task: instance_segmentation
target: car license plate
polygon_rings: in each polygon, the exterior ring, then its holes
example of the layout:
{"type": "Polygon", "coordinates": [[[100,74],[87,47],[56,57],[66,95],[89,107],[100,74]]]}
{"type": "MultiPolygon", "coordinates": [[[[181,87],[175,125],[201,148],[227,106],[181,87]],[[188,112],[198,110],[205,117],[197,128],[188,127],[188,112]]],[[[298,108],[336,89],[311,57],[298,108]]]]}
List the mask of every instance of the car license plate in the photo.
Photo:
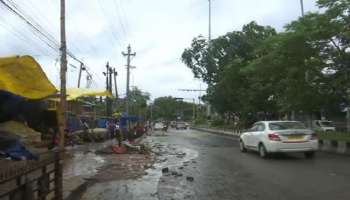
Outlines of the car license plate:
{"type": "Polygon", "coordinates": [[[305,138],[301,135],[291,135],[287,137],[289,138],[287,139],[292,140],[301,140],[305,138]]]}

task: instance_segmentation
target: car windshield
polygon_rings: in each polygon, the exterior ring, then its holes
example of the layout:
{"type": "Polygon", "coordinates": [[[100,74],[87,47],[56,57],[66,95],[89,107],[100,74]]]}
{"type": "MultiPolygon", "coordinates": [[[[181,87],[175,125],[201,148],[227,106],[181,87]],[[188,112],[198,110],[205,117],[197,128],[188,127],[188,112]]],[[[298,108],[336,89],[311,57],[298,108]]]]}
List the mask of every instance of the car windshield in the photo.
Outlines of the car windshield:
{"type": "Polygon", "coordinates": [[[270,130],[279,130],[296,129],[304,129],[306,128],[302,123],[298,122],[273,122],[275,123],[270,123],[269,126],[270,130]]]}
{"type": "Polygon", "coordinates": [[[328,121],[321,121],[320,124],[321,126],[326,127],[332,127],[333,126],[332,122],[328,121]]]}

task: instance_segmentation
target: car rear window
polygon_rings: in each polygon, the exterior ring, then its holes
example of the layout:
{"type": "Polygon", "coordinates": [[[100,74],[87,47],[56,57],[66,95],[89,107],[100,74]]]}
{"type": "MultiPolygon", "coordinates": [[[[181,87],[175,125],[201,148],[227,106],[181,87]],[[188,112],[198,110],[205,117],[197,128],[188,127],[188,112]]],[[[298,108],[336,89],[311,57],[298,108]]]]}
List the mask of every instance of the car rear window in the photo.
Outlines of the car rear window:
{"type": "Polygon", "coordinates": [[[304,129],[306,128],[303,123],[297,122],[276,122],[272,123],[269,123],[269,129],[272,130],[279,130],[296,129],[304,129]]]}
{"type": "Polygon", "coordinates": [[[332,122],[324,121],[322,121],[320,122],[321,126],[332,127],[333,126],[332,122]]]}

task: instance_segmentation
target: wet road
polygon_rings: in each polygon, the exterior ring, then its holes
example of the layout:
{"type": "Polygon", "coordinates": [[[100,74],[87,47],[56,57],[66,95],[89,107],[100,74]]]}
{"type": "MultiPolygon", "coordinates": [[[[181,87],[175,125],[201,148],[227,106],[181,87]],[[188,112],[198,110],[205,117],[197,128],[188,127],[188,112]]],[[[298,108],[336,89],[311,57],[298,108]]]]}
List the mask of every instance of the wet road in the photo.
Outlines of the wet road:
{"type": "Polygon", "coordinates": [[[160,179],[158,186],[158,199],[198,199],[203,200],[208,199],[235,200],[233,199],[252,200],[258,199],[261,200],[314,200],[327,200],[331,199],[342,200],[350,200],[350,157],[340,156],[332,154],[318,153],[313,160],[304,159],[303,155],[297,155],[278,156],[265,160],[260,158],[257,154],[252,152],[246,153],[240,153],[237,141],[238,139],[201,132],[189,130],[185,131],[180,131],[170,130],[166,137],[154,137],[154,141],[159,141],[189,149],[197,152],[197,157],[189,162],[182,163],[183,167],[177,167],[176,171],[181,172],[181,177],[163,175],[160,179]],[[187,175],[193,177],[193,181],[186,180],[187,175]]]}

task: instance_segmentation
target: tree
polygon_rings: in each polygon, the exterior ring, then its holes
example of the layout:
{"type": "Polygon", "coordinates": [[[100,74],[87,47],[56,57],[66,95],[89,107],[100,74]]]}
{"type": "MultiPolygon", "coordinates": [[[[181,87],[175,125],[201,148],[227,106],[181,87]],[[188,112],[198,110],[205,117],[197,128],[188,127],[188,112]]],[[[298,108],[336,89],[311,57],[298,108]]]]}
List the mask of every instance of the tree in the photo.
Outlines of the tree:
{"type": "Polygon", "coordinates": [[[150,99],[150,94],[146,92],[143,92],[136,87],[133,87],[129,94],[129,114],[132,115],[146,115],[147,111],[147,101],[151,100],[150,99]]]}
{"type": "Polygon", "coordinates": [[[201,78],[209,85],[207,99],[221,114],[237,112],[245,106],[248,106],[245,110],[256,110],[249,107],[255,105],[246,103],[248,99],[255,99],[246,95],[249,90],[249,78],[241,72],[245,66],[253,60],[260,56],[254,51],[263,41],[272,36],[276,35],[276,31],[272,28],[268,26],[261,26],[254,22],[251,22],[243,27],[242,31],[234,31],[219,37],[211,41],[210,49],[208,49],[208,45],[204,38],[200,36],[194,39],[190,48],[184,50],[182,57],[183,62],[190,68],[191,68],[195,76],[201,78]],[[208,51],[210,51],[210,59],[209,55],[208,51]]]}
{"type": "Polygon", "coordinates": [[[152,106],[153,118],[155,119],[174,120],[179,116],[183,115],[183,119],[188,120],[192,119],[193,115],[193,103],[191,103],[185,102],[180,99],[174,97],[168,96],[166,97],[160,97],[155,99],[152,106]]]}
{"type": "Polygon", "coordinates": [[[190,48],[185,49],[182,55],[182,60],[193,72],[196,77],[201,78],[209,85],[206,98],[220,114],[228,116],[238,112],[243,116],[253,113],[262,112],[276,113],[280,112],[303,111],[309,113],[318,112],[325,109],[331,110],[337,109],[339,104],[345,102],[349,105],[350,84],[350,0],[318,0],[318,6],[325,11],[321,13],[310,13],[288,24],[284,32],[278,33],[272,28],[268,26],[260,26],[254,22],[245,25],[242,30],[228,33],[213,40],[209,47],[207,42],[201,35],[193,40],[190,48]]]}

